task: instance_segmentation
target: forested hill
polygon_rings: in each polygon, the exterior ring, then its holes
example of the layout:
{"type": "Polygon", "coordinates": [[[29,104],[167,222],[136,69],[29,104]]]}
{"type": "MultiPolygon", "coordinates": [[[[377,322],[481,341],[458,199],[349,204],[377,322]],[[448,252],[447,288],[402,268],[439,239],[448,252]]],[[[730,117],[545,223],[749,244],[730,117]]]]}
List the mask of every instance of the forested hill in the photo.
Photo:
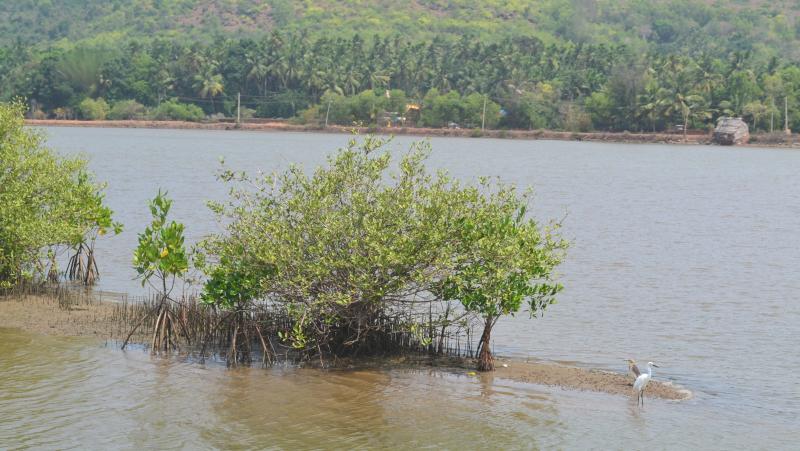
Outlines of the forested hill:
{"type": "Polygon", "coordinates": [[[742,116],[756,131],[800,130],[800,6],[796,0],[425,0],[403,1],[375,0],[0,0],[0,101],[26,98],[32,117],[95,119],[156,119],[201,120],[226,117],[287,118],[314,126],[325,124],[405,125],[578,130],[651,131],[712,128],[720,116],[742,116]]]}
{"type": "Polygon", "coordinates": [[[800,56],[800,3],[794,0],[497,0],[353,0],[349,1],[313,0],[0,0],[0,46],[20,42],[26,45],[91,39],[118,40],[142,37],[167,36],[206,41],[220,36],[233,37],[253,36],[277,30],[283,33],[302,30],[310,36],[349,37],[358,32],[362,37],[398,34],[415,41],[435,35],[454,36],[469,35],[486,39],[526,36],[536,37],[547,43],[570,41],[578,43],[625,44],[632,47],[655,46],[669,50],[707,46],[715,48],[761,51],[794,58],[800,56]]]}

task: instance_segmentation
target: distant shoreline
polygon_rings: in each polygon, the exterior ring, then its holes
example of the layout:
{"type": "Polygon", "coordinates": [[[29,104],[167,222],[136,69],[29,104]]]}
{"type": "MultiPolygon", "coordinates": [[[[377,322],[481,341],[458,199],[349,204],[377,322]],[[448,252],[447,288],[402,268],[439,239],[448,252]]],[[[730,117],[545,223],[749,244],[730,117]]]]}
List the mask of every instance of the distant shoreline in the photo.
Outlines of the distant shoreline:
{"type": "Polygon", "coordinates": [[[238,128],[233,122],[195,122],[139,120],[114,120],[92,121],[70,120],[48,120],[26,119],[25,124],[31,126],[90,127],[113,128],[185,129],[206,130],[284,131],[297,132],[351,133],[356,131],[362,134],[369,133],[404,135],[427,137],[480,137],[514,139],[581,141],[627,143],[710,144],[710,136],[706,134],[689,134],[685,143],[681,134],[659,133],[597,132],[571,132],[544,130],[488,130],[404,127],[360,127],[333,125],[326,127],[291,124],[285,121],[267,121],[242,123],[238,128]]]}
{"type": "MultiPolygon", "coordinates": [[[[592,132],[573,132],[546,130],[491,130],[408,127],[363,127],[332,125],[327,127],[293,124],[280,120],[261,121],[242,123],[238,128],[234,122],[201,122],[138,120],[104,120],[100,121],[39,119],[26,119],[25,124],[29,126],[123,128],[193,130],[232,130],[278,132],[334,133],[351,134],[355,131],[361,134],[369,133],[391,135],[403,135],[425,137],[457,137],[535,140],[581,141],[619,143],[711,145],[711,135],[694,132],[687,135],[686,142],[680,133],[670,133],[592,132]]],[[[791,148],[800,146],[800,141],[796,141],[793,136],[788,138],[781,133],[753,133],[749,144],[739,145],[733,147],[766,147],[791,148]]]]}

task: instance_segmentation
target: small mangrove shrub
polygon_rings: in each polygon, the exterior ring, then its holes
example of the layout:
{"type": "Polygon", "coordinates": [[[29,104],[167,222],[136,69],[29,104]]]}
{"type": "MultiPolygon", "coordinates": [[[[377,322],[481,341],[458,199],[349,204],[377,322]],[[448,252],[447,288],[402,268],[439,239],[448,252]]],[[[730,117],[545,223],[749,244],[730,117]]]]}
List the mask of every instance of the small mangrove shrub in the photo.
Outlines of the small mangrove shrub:
{"type": "Polygon", "coordinates": [[[267,303],[287,313],[291,325],[278,334],[283,341],[308,358],[385,353],[394,333],[411,333],[431,352],[442,352],[444,332],[448,327],[482,326],[479,369],[493,369],[490,347],[491,330],[501,317],[514,314],[527,306],[532,317],[553,303],[561,286],[554,281],[554,269],[561,262],[567,242],[558,237],[556,222],[544,227],[527,216],[529,193],[520,194],[512,187],[482,179],[480,185],[464,185],[443,171],[431,174],[424,165],[430,150],[426,143],[416,143],[394,168],[383,140],[367,136],[361,143],[355,140],[329,158],[327,165],[308,173],[298,166],[266,176],[252,177],[245,173],[222,170],[219,178],[232,185],[230,201],[210,205],[227,226],[226,232],[204,240],[206,273],[210,275],[203,292],[203,300],[214,307],[243,313],[267,303]]]}
{"type": "MultiPolygon", "coordinates": [[[[104,195],[99,191],[93,196],[87,196],[84,201],[85,206],[91,211],[95,212],[94,219],[85,225],[83,233],[75,236],[70,245],[74,253],[70,258],[66,270],[66,279],[75,282],[88,286],[93,285],[100,276],[100,272],[95,259],[95,245],[97,238],[110,232],[116,235],[122,232],[122,225],[112,220],[112,211],[103,205],[104,195]]],[[[88,176],[85,172],[79,175],[79,183],[84,184],[89,183],[88,176]]],[[[55,258],[51,258],[51,274],[56,263],[55,258]]],[[[48,276],[50,281],[54,281],[53,276],[48,276]]]]}
{"type": "MultiPolygon", "coordinates": [[[[437,262],[443,255],[436,250],[443,238],[436,229],[436,210],[446,210],[447,197],[428,191],[448,189],[446,179],[435,182],[422,166],[423,152],[415,152],[405,158],[390,184],[382,181],[390,162],[388,153],[377,154],[382,141],[368,138],[359,149],[355,143],[329,160],[329,165],[309,175],[295,165],[283,173],[255,179],[227,171],[220,175],[222,179],[235,185],[231,201],[228,205],[214,204],[212,208],[229,222],[227,234],[213,237],[205,242],[209,263],[215,265],[210,274],[244,274],[253,280],[251,292],[236,303],[266,300],[282,307],[293,320],[292,329],[284,331],[283,338],[301,353],[339,356],[379,350],[385,321],[409,313],[405,306],[415,304],[409,297],[414,291],[423,290],[434,280],[437,262]],[[258,188],[253,191],[246,187],[251,183],[258,188]]],[[[218,293],[213,276],[203,297],[223,308],[230,307],[231,299],[218,293]]]]}
{"type": "Polygon", "coordinates": [[[563,287],[553,280],[554,270],[561,261],[568,242],[556,236],[557,222],[543,228],[533,219],[526,217],[530,191],[519,195],[513,186],[492,186],[488,179],[482,179],[479,188],[467,188],[464,208],[472,214],[458,220],[453,228],[454,250],[452,258],[455,263],[443,280],[439,294],[444,300],[458,300],[466,311],[479,316],[483,324],[483,330],[478,349],[478,370],[489,371],[494,369],[490,345],[491,332],[497,321],[504,316],[517,314],[524,305],[532,318],[555,302],[555,296],[563,287]]]}
{"type": "MultiPolygon", "coordinates": [[[[159,191],[155,198],[151,200],[149,207],[152,218],[151,223],[138,237],[138,245],[133,254],[133,266],[143,286],[148,284],[158,293],[159,301],[151,311],[155,318],[152,342],[152,350],[168,351],[177,347],[177,335],[186,330],[186,325],[182,323],[183,318],[174,307],[175,301],[169,297],[177,279],[189,270],[189,257],[185,246],[184,225],[175,221],[167,221],[172,202],[165,193],[159,191]]],[[[148,319],[149,315],[142,317],[142,322],[148,319]]],[[[135,332],[138,325],[131,332],[128,338],[135,332]]],[[[123,349],[127,344],[127,338],[123,344],[123,349]]]]}
{"type": "Polygon", "coordinates": [[[18,103],[0,104],[0,287],[9,287],[25,282],[58,281],[62,273],[56,266],[56,255],[72,248],[78,256],[71,259],[70,278],[90,285],[99,274],[94,257],[94,245],[96,238],[107,233],[119,233],[122,225],[113,221],[113,212],[106,206],[103,193],[105,186],[96,182],[87,168],[87,161],[81,157],[69,158],[61,157],[45,147],[44,137],[36,131],[25,128],[23,121],[25,105],[18,103]]]}

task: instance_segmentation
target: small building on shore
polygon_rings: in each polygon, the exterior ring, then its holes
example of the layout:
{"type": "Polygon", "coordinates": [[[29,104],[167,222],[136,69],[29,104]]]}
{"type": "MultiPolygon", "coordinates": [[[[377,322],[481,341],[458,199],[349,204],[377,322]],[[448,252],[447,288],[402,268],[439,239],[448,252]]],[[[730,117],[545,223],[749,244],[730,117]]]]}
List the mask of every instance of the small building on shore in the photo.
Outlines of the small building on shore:
{"type": "Polygon", "coordinates": [[[713,133],[713,143],[721,145],[731,145],[746,144],[750,139],[749,128],[746,122],[740,118],[724,117],[720,117],[717,122],[717,125],[713,133]]]}

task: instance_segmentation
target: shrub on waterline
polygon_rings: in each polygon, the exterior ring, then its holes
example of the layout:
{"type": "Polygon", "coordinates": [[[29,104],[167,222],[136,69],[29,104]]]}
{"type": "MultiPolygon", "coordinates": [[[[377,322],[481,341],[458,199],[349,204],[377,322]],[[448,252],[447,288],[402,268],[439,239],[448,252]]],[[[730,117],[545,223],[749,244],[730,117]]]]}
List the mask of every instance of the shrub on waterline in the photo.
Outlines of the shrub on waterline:
{"type": "Polygon", "coordinates": [[[110,110],[108,103],[104,99],[100,98],[97,99],[85,98],[79,104],[77,109],[81,119],[90,120],[105,120],[110,110]]]}
{"type": "Polygon", "coordinates": [[[81,158],[66,158],[57,155],[44,146],[44,137],[38,132],[24,128],[24,103],[0,104],[0,287],[8,287],[24,281],[57,279],[59,272],[55,267],[55,255],[65,248],[78,248],[76,263],[84,270],[77,279],[90,284],[97,273],[93,250],[96,237],[110,231],[118,234],[122,226],[112,221],[112,212],[104,203],[103,184],[96,183],[86,167],[88,162],[81,158]]]}
{"type": "Polygon", "coordinates": [[[542,227],[526,217],[527,194],[519,196],[512,187],[492,185],[487,178],[478,186],[464,186],[445,172],[430,175],[424,164],[430,148],[425,144],[417,144],[402,158],[396,171],[390,171],[390,153],[380,151],[386,142],[368,136],[360,145],[354,140],[310,175],[295,165],[281,173],[253,179],[243,173],[224,171],[220,179],[233,184],[230,202],[211,206],[227,222],[227,233],[209,238],[204,244],[210,277],[202,299],[221,308],[243,309],[259,300],[283,307],[293,322],[282,338],[309,357],[316,354],[337,356],[381,352],[385,337],[399,325],[414,333],[478,318],[484,327],[480,369],[491,369],[490,332],[500,317],[518,312],[526,299],[533,315],[552,303],[560,287],[552,281],[553,270],[560,261],[566,243],[554,235],[555,228],[542,227]]]}
{"type": "Polygon", "coordinates": [[[156,318],[153,331],[151,349],[155,351],[160,350],[166,351],[177,348],[179,334],[190,340],[184,318],[175,311],[175,302],[169,297],[178,277],[186,273],[189,267],[189,257],[185,247],[184,227],[182,223],[167,220],[172,203],[160,189],[155,198],[150,201],[149,207],[152,218],[151,224],[138,236],[138,245],[134,252],[133,265],[143,286],[148,284],[158,293],[159,299],[152,311],[143,317],[131,331],[123,344],[123,350],[139,326],[153,314],[156,318]]]}
{"type": "Polygon", "coordinates": [[[163,102],[154,109],[152,113],[152,118],[156,120],[170,120],[196,122],[201,121],[205,116],[205,115],[202,109],[196,105],[180,103],[175,100],[169,100],[164,102],[163,102]]]}
{"type": "Polygon", "coordinates": [[[114,103],[107,116],[109,120],[123,120],[142,119],[147,112],[145,106],[134,100],[121,100],[114,103]]]}
{"type": "Polygon", "coordinates": [[[553,280],[554,269],[561,262],[567,243],[554,234],[558,224],[542,227],[534,220],[526,217],[531,191],[518,195],[513,186],[491,186],[488,179],[481,179],[480,189],[470,188],[465,189],[469,194],[463,208],[471,214],[457,221],[453,228],[453,264],[437,293],[445,300],[458,300],[466,310],[479,316],[484,324],[478,350],[478,370],[489,371],[494,369],[490,345],[491,330],[501,317],[515,314],[526,304],[531,318],[555,302],[555,296],[563,287],[553,280]]]}

